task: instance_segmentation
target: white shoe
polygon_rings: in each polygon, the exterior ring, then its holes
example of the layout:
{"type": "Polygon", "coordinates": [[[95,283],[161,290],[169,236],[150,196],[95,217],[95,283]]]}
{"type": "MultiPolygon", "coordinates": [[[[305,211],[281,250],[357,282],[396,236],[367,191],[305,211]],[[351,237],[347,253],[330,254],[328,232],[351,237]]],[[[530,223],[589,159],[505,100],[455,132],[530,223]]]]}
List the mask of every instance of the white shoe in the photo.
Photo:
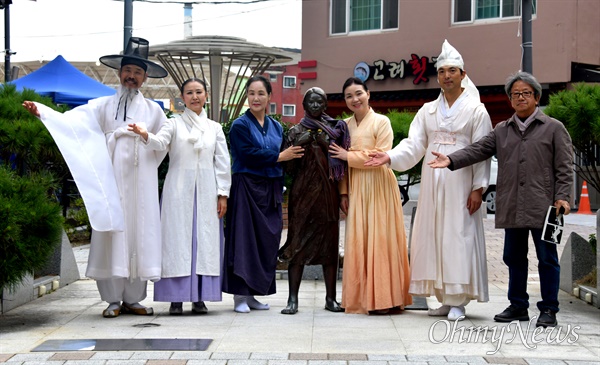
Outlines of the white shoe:
{"type": "Polygon", "coordinates": [[[466,318],[465,314],[466,314],[464,306],[456,306],[458,307],[452,306],[448,314],[448,320],[453,321],[461,321],[465,319],[466,318]]]}
{"type": "Polygon", "coordinates": [[[442,305],[442,306],[436,309],[428,309],[428,315],[431,316],[446,316],[449,314],[451,307],[447,305],[442,305]]]}

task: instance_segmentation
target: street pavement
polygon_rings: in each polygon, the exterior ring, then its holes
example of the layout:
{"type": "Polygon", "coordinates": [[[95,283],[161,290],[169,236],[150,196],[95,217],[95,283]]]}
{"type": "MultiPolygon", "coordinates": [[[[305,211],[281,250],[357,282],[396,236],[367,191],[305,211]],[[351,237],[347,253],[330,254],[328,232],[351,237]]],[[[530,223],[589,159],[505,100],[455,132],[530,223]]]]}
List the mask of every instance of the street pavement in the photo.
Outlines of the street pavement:
{"type": "MultiPolygon", "coordinates": [[[[533,321],[507,324],[495,323],[492,317],[507,307],[507,271],[502,261],[503,231],[494,229],[494,216],[485,219],[488,262],[490,301],[486,303],[471,303],[466,307],[467,319],[460,322],[450,322],[443,317],[429,317],[426,310],[406,310],[387,315],[365,315],[334,313],[324,310],[325,287],[321,280],[304,280],[301,285],[299,312],[295,315],[281,315],[280,311],[286,304],[288,292],[286,280],[278,279],[277,294],[259,299],[270,304],[271,310],[241,314],[233,312],[233,296],[224,293],[222,302],[207,302],[209,313],[205,315],[191,315],[189,303],[185,303],[183,316],[169,316],[167,303],[152,302],[153,284],[148,285],[148,299],[143,303],[154,308],[154,316],[123,315],[114,319],[105,319],[100,315],[106,305],[100,298],[94,281],[84,277],[89,244],[74,248],[82,279],[10,311],[0,317],[0,363],[15,364],[105,364],[158,365],[162,364],[301,365],[333,365],[460,364],[579,365],[600,364],[600,310],[561,290],[559,298],[561,311],[557,315],[559,326],[545,331],[535,331],[535,320],[538,314],[535,304],[540,298],[539,285],[534,248],[530,242],[530,271],[528,288],[532,305],[529,312],[533,321]],[[127,350],[127,339],[212,339],[206,351],[151,351],[127,350]],[[122,340],[125,349],[118,351],[101,351],[91,348],[78,351],[33,351],[47,341],[104,339],[122,340]]],[[[567,217],[563,243],[572,231],[587,239],[596,229],[596,216],[571,214],[567,217]]],[[[439,307],[435,299],[427,298],[428,306],[439,307]]],[[[410,216],[405,215],[405,225],[409,230],[410,216]]],[[[341,281],[338,281],[338,299],[341,292],[341,281]]]]}

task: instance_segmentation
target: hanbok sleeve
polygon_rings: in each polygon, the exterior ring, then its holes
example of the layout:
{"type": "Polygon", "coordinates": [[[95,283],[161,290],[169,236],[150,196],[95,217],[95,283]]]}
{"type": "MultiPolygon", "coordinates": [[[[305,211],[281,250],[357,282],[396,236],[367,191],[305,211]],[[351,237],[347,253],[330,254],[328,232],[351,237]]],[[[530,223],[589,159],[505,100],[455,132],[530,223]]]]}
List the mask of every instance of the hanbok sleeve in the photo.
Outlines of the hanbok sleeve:
{"type": "Polygon", "coordinates": [[[35,103],[40,113],[40,119],[49,131],[62,154],[73,177],[84,202],[92,228],[97,231],[123,231],[125,222],[111,159],[107,148],[105,135],[100,126],[97,106],[89,104],[78,107],[64,114],[59,113],[39,103],[35,103]]]}
{"type": "Polygon", "coordinates": [[[375,143],[373,149],[367,149],[348,151],[348,166],[352,168],[363,169],[375,169],[379,167],[364,166],[364,163],[370,159],[369,154],[377,152],[384,152],[390,150],[393,144],[393,131],[390,120],[385,116],[376,113],[373,129],[375,143]]]}
{"type": "Polygon", "coordinates": [[[410,125],[408,137],[404,139],[393,149],[387,152],[387,153],[391,160],[390,165],[391,168],[397,171],[404,171],[408,170],[417,164],[424,156],[427,150],[428,142],[426,127],[426,108],[422,107],[413,120],[410,125]]]}
{"type": "Polygon", "coordinates": [[[231,164],[229,151],[228,151],[226,139],[221,125],[216,126],[216,141],[214,155],[214,166],[217,185],[217,195],[229,197],[231,183],[231,164]]]}
{"type": "Polygon", "coordinates": [[[144,147],[152,150],[161,151],[168,151],[169,149],[171,140],[175,132],[176,128],[176,123],[175,119],[168,119],[162,126],[159,131],[155,134],[148,131],[148,139],[143,145],[144,147]]]}

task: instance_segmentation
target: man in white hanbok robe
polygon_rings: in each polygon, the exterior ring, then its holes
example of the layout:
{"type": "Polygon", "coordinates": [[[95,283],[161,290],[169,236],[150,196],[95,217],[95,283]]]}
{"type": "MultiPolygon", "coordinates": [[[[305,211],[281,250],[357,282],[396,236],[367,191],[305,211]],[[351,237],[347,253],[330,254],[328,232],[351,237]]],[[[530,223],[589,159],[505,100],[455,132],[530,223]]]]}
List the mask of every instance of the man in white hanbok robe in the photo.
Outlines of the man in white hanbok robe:
{"type": "MultiPolygon", "coordinates": [[[[137,56],[106,56],[118,62],[121,85],[115,95],[91,100],[87,104],[62,114],[40,104],[27,101],[23,104],[32,114],[39,117],[51,133],[67,163],[84,201],[92,227],[92,235],[86,276],[95,279],[102,299],[110,304],[103,312],[104,317],[115,317],[122,313],[149,315],[154,313],[152,309],[138,303],[146,298],[147,280],[159,280],[161,276],[161,240],[157,169],[165,154],[143,148],[140,137],[126,130],[128,123],[145,124],[147,129],[156,133],[167,119],[159,104],[144,98],[139,89],[147,77],[165,77],[167,72],[161,67],[137,56]]],[[[132,37],[133,42],[146,40],[132,37]]]]}
{"type": "MultiPolygon", "coordinates": [[[[409,292],[417,296],[435,296],[443,304],[440,308],[428,310],[430,315],[447,315],[449,320],[460,320],[465,318],[465,305],[472,299],[484,302],[489,300],[486,254],[483,221],[485,206],[481,209],[482,194],[489,184],[490,164],[488,160],[458,171],[431,169],[426,164],[422,167],[420,189],[410,248],[411,280],[409,292]]],[[[443,90],[436,100],[425,104],[418,112],[411,124],[408,137],[387,153],[374,154],[366,164],[374,166],[387,163],[395,170],[402,171],[408,170],[433,151],[452,152],[467,146],[488,134],[492,128],[490,117],[479,98],[479,93],[464,71],[462,57],[446,40],[437,61],[438,80],[443,90]]]]}

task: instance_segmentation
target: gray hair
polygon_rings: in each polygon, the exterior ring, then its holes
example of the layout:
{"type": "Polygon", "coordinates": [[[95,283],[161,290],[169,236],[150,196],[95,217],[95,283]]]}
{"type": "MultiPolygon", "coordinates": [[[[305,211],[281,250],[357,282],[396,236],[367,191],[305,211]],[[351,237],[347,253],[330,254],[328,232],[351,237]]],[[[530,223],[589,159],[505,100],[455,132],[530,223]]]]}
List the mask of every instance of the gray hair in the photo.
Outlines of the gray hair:
{"type": "Polygon", "coordinates": [[[517,72],[508,78],[505,84],[505,90],[506,94],[510,97],[511,90],[514,83],[518,81],[522,81],[526,83],[531,86],[534,90],[534,95],[537,99],[537,97],[541,97],[542,93],[542,87],[535,77],[529,73],[525,72],[517,72]]]}

